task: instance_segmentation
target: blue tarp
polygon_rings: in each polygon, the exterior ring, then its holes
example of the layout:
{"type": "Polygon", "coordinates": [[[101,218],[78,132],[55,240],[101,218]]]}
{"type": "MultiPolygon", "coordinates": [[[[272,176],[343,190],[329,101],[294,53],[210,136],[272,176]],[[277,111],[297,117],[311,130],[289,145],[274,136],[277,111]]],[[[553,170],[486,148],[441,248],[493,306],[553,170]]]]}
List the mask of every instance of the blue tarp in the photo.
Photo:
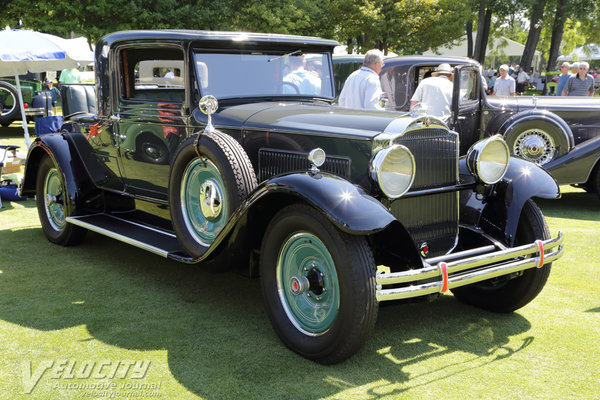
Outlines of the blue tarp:
{"type": "Polygon", "coordinates": [[[43,117],[38,119],[35,123],[35,133],[37,137],[50,133],[54,133],[59,132],[61,125],[62,127],[63,116],[49,116],[47,117],[43,117]]]}

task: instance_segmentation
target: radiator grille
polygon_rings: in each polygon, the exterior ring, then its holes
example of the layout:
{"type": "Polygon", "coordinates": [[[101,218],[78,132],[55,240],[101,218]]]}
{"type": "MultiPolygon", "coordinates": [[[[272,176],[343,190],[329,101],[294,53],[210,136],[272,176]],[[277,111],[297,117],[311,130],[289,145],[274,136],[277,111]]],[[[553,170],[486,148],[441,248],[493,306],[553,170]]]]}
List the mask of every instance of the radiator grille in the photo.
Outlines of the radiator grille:
{"type": "Polygon", "coordinates": [[[414,156],[416,164],[416,174],[411,190],[419,190],[457,184],[458,154],[458,138],[455,133],[444,129],[432,129],[426,128],[409,132],[401,137],[397,138],[394,142],[405,146],[411,151],[414,156]]]}
{"type": "Polygon", "coordinates": [[[400,198],[392,203],[391,212],[403,225],[409,232],[417,248],[424,242],[428,243],[430,251],[429,256],[443,255],[455,246],[458,233],[458,191],[441,193],[410,198],[400,198]]]}
{"type": "MultiPolygon", "coordinates": [[[[400,198],[392,203],[391,212],[405,227],[413,238],[417,249],[423,241],[428,243],[430,250],[429,256],[433,256],[445,254],[455,246],[458,230],[459,215],[458,210],[458,192],[448,192],[414,197],[400,198]]],[[[455,186],[458,182],[458,148],[459,142],[456,133],[443,129],[433,129],[425,128],[411,131],[396,139],[395,143],[401,144],[410,149],[414,156],[416,165],[416,173],[414,182],[409,192],[419,190],[448,186],[455,186]]]]}
{"type": "MultiPolygon", "coordinates": [[[[306,171],[310,169],[310,163],[308,160],[308,153],[300,152],[276,150],[263,148],[259,150],[259,165],[258,178],[259,182],[279,174],[295,171],[306,171]]],[[[345,157],[331,156],[328,155],[324,164],[320,167],[320,171],[327,172],[348,179],[350,175],[350,170],[351,160],[345,157]]]]}

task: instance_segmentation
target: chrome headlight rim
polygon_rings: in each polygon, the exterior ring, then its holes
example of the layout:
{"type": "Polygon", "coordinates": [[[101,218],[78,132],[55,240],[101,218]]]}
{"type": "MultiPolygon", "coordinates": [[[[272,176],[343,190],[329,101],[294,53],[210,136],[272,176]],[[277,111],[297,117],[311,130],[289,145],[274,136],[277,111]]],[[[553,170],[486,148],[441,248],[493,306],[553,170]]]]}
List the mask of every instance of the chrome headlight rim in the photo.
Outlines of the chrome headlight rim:
{"type": "Polygon", "coordinates": [[[412,152],[405,146],[398,144],[394,144],[379,151],[373,158],[371,162],[371,177],[377,184],[383,194],[390,199],[396,199],[404,195],[412,187],[416,173],[416,163],[412,152]],[[403,152],[409,161],[411,171],[409,180],[403,189],[393,194],[389,189],[382,174],[384,172],[383,167],[384,163],[389,155],[397,152],[403,152]]]}
{"type": "Polygon", "coordinates": [[[494,135],[475,143],[468,151],[466,156],[467,166],[470,171],[480,182],[491,185],[500,181],[504,178],[510,162],[510,151],[505,141],[501,135],[494,135]],[[482,164],[486,161],[482,159],[487,149],[489,152],[489,146],[499,144],[500,144],[500,148],[504,151],[506,162],[501,172],[494,177],[487,177],[482,164]]]}

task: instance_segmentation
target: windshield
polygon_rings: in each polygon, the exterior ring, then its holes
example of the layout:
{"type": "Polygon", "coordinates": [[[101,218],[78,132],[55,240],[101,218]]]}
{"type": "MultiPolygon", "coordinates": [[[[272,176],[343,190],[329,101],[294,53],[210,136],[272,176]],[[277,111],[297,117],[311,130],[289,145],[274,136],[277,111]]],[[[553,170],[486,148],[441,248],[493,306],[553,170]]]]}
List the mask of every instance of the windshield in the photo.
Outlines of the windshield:
{"type": "Polygon", "coordinates": [[[298,51],[287,53],[279,53],[254,51],[250,53],[195,53],[195,61],[200,90],[202,96],[210,94],[219,99],[248,97],[299,96],[333,98],[333,92],[329,53],[302,53],[298,51]]]}

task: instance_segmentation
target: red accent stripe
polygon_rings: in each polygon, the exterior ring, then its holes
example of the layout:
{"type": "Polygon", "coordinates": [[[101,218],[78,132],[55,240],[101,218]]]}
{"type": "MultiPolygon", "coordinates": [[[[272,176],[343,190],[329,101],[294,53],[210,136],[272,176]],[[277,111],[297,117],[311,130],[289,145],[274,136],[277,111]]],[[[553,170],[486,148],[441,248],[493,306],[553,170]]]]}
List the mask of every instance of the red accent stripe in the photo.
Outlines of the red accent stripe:
{"type": "Polygon", "coordinates": [[[539,249],[539,255],[540,253],[539,262],[536,268],[540,268],[543,266],[544,262],[544,255],[543,242],[540,240],[536,240],[535,242],[539,249]]]}
{"type": "Polygon", "coordinates": [[[447,291],[448,287],[448,281],[447,264],[444,262],[440,262],[439,264],[440,270],[441,268],[443,282],[441,292],[444,293],[447,291]]]}

